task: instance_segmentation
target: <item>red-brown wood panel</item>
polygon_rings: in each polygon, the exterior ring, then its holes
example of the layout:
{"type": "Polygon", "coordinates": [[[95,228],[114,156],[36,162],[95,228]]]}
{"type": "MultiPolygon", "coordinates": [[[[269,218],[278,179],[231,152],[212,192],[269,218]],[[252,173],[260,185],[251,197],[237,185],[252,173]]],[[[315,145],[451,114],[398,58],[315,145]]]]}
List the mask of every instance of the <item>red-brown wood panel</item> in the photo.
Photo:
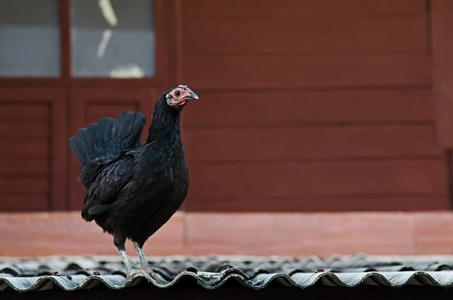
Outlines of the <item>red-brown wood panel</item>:
{"type": "MultiPolygon", "coordinates": [[[[2,198],[5,202],[2,206],[2,212],[24,211],[45,211],[50,210],[48,203],[49,203],[50,196],[46,193],[38,193],[34,192],[33,194],[22,194],[18,192],[12,192],[6,197],[2,198]]],[[[24,185],[22,185],[22,190],[24,190],[24,185]]]]}
{"type": "Polygon", "coordinates": [[[14,176],[19,175],[46,175],[50,174],[50,165],[45,157],[17,157],[9,156],[6,158],[4,157],[0,158],[0,176],[5,175],[14,176]]]}
{"type": "Polygon", "coordinates": [[[259,55],[254,54],[216,57],[209,56],[203,57],[194,57],[190,56],[185,59],[183,66],[184,70],[183,75],[184,81],[196,88],[222,89],[273,88],[317,87],[368,86],[429,85],[431,81],[430,64],[430,57],[426,54],[414,54],[386,53],[378,55],[362,54],[352,54],[344,54],[322,55],[318,54],[306,55],[283,55],[279,56],[259,55]]]}
{"type": "MultiPolygon", "coordinates": [[[[409,197],[438,199],[439,203],[433,203],[433,207],[447,209],[447,185],[445,164],[442,158],[422,161],[409,161],[399,160],[393,161],[323,162],[301,163],[295,162],[291,163],[241,164],[190,165],[191,169],[191,187],[187,204],[188,210],[196,208],[206,210],[212,210],[220,205],[218,203],[234,201],[239,205],[235,210],[242,210],[239,199],[245,199],[252,202],[256,199],[264,199],[275,198],[275,204],[273,210],[281,210],[279,203],[288,197],[301,199],[290,204],[286,203],[288,209],[297,210],[304,208],[311,210],[325,209],[332,210],[324,205],[319,206],[316,197],[327,197],[341,202],[342,199],[355,198],[358,202],[362,199],[372,198],[376,199],[388,197],[403,201],[409,197]],[[311,201],[303,201],[307,196],[311,201]]],[[[355,210],[356,206],[352,205],[350,200],[346,200],[343,207],[339,202],[336,210],[355,210]]],[[[258,201],[255,206],[249,202],[247,206],[248,210],[263,210],[258,201]]],[[[368,207],[371,211],[376,209],[371,200],[368,207]]]]}
{"type": "Polygon", "coordinates": [[[383,123],[432,122],[433,116],[433,106],[431,102],[429,89],[405,89],[404,90],[332,91],[328,90],[316,92],[299,91],[239,92],[220,92],[205,90],[197,90],[201,100],[193,104],[193,108],[185,110],[183,116],[183,122],[186,127],[215,128],[219,127],[270,126],[317,124],[383,123]]]}
{"type": "Polygon", "coordinates": [[[432,84],[430,44],[430,12],[426,1],[292,1],[258,1],[254,0],[228,1],[182,0],[182,78],[200,94],[200,106],[184,113],[184,137],[191,178],[187,209],[208,211],[219,210],[243,211],[248,210],[387,210],[448,209],[448,170],[445,152],[437,147],[430,90],[432,84]]]}
{"type": "MultiPolygon", "coordinates": [[[[0,110],[0,119],[3,120],[10,119],[14,116],[20,115],[21,116],[29,121],[41,121],[50,119],[51,113],[48,108],[44,105],[40,104],[30,103],[26,101],[29,96],[25,95],[21,95],[23,96],[19,98],[24,101],[18,101],[14,100],[14,102],[6,103],[2,103],[2,107],[5,109],[0,110]]],[[[36,91],[35,89],[30,92],[36,91]]]]}
{"type": "MultiPolygon", "coordinates": [[[[134,102],[130,103],[126,102],[120,102],[98,103],[94,102],[89,104],[88,113],[88,122],[90,123],[97,122],[100,118],[108,116],[112,117],[116,117],[119,113],[125,110],[134,111],[140,111],[140,107],[139,102],[134,102]]],[[[146,114],[149,116],[149,112],[143,112],[146,114]]]]}
{"type": "Polygon", "coordinates": [[[446,0],[430,1],[432,13],[432,46],[433,76],[435,83],[433,87],[432,96],[436,106],[436,121],[439,146],[452,149],[453,145],[453,61],[452,57],[453,49],[453,18],[451,17],[453,13],[453,2],[446,0]]]}
{"type": "MultiPolygon", "coordinates": [[[[158,97],[157,91],[152,88],[78,88],[72,90],[71,109],[70,117],[71,119],[71,130],[70,135],[75,136],[79,128],[87,127],[90,123],[97,122],[100,117],[110,117],[114,118],[123,110],[139,111],[147,115],[148,120],[142,137],[146,137],[147,128],[150,123],[154,104],[158,97]]],[[[70,189],[69,204],[69,209],[78,209],[82,208],[85,191],[81,184],[77,183],[78,171],[80,164],[72,153],[70,155],[70,164],[71,168],[69,182],[70,189]]]]}
{"type": "Polygon", "coordinates": [[[313,162],[309,163],[301,162],[286,163],[282,162],[259,164],[234,164],[192,165],[192,179],[193,186],[191,195],[195,198],[264,197],[298,196],[309,195],[361,195],[418,194],[446,195],[447,184],[445,176],[445,166],[444,161],[437,159],[422,161],[383,161],[313,162]]]}
{"type": "Polygon", "coordinates": [[[287,211],[291,212],[300,211],[306,212],[321,211],[326,211],[330,212],[337,211],[400,211],[441,210],[447,210],[450,206],[449,199],[444,195],[362,195],[356,196],[352,195],[342,196],[308,196],[286,197],[261,197],[253,198],[249,197],[237,198],[226,198],[202,199],[198,201],[187,200],[186,205],[191,211],[204,212],[233,211],[242,212],[247,212],[262,211],[266,212],[287,211]]]}
{"type": "Polygon", "coordinates": [[[185,130],[184,141],[192,147],[187,147],[187,157],[190,162],[214,162],[218,161],[229,162],[247,161],[290,160],[345,159],[357,159],[383,157],[393,158],[434,156],[441,157],[442,153],[433,145],[435,144],[433,131],[430,125],[423,126],[345,126],[297,128],[223,129],[203,129],[185,130]],[[204,145],[201,147],[193,147],[196,145],[204,145]]]}
{"type": "Polygon", "coordinates": [[[355,52],[365,51],[374,53],[385,51],[413,51],[428,52],[428,32],[426,16],[421,14],[410,18],[352,19],[297,19],[285,18],[281,19],[237,20],[188,19],[183,33],[183,42],[187,47],[187,54],[194,55],[210,55],[252,53],[261,54],[267,53],[271,54],[284,53],[292,54],[305,52],[312,53],[355,52]]]}
{"type": "Polygon", "coordinates": [[[0,138],[2,142],[0,149],[0,210],[38,210],[61,209],[65,208],[65,196],[66,192],[65,179],[66,165],[65,160],[67,147],[63,144],[66,136],[64,119],[66,114],[65,105],[66,101],[64,91],[58,88],[0,88],[0,138]]]}
{"type": "MultiPolygon", "coordinates": [[[[4,156],[13,157],[20,157],[24,156],[29,157],[45,157],[50,155],[50,149],[51,145],[49,145],[48,137],[38,140],[29,140],[33,138],[27,137],[23,137],[23,140],[14,140],[0,148],[0,155],[4,156]]],[[[21,137],[15,134],[13,125],[12,123],[9,132],[15,135],[14,138],[19,138],[21,137]]]]}
{"type": "MultiPolygon", "coordinates": [[[[40,120],[26,119],[30,121],[24,122],[20,122],[10,123],[0,122],[0,138],[3,137],[10,136],[12,133],[11,126],[14,126],[14,135],[18,137],[29,138],[42,138],[44,139],[49,138],[49,134],[50,126],[49,118],[40,120]]],[[[15,105],[5,105],[3,108],[5,111],[10,113],[10,115],[20,115],[10,108],[15,108],[15,105]]]]}
{"type": "Polygon", "coordinates": [[[373,17],[386,15],[397,16],[417,15],[426,13],[426,2],[423,0],[381,0],[377,1],[373,0],[346,0],[342,1],[330,0],[315,1],[309,0],[236,0],[222,1],[200,0],[182,0],[182,6],[185,18],[201,18],[205,17],[218,18],[228,17],[229,18],[236,18],[241,17],[245,18],[258,17],[311,17],[315,16],[319,17],[348,16],[373,17]]]}
{"type": "Polygon", "coordinates": [[[19,177],[13,177],[11,176],[7,178],[3,178],[0,182],[0,189],[3,193],[8,194],[21,194],[25,192],[27,196],[28,195],[43,195],[48,196],[50,183],[49,176],[33,176],[27,177],[23,176],[19,177]],[[24,187],[28,188],[24,191],[24,187]]]}

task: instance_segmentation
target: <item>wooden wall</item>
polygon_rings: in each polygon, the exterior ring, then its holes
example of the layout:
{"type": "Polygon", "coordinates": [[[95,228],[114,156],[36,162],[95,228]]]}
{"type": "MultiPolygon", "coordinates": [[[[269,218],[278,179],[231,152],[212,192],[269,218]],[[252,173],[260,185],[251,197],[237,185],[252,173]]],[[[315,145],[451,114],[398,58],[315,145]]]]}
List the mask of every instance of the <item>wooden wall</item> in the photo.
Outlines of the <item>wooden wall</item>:
{"type": "Polygon", "coordinates": [[[452,161],[450,149],[453,145],[452,62],[453,6],[449,0],[426,1],[422,0],[232,0],[222,1],[200,0],[155,0],[157,51],[157,76],[153,78],[120,80],[106,79],[78,79],[71,76],[69,1],[62,0],[62,78],[0,78],[0,210],[80,210],[84,191],[76,181],[78,165],[68,147],[68,138],[101,116],[114,116],[122,109],[141,110],[149,116],[159,94],[175,84],[188,84],[201,98],[187,106],[183,114],[183,136],[191,177],[189,196],[183,208],[188,211],[321,211],[396,210],[450,210],[452,161]]]}
{"type": "Polygon", "coordinates": [[[404,210],[449,209],[448,190],[449,183],[447,159],[444,149],[437,146],[433,104],[431,96],[431,14],[429,1],[399,0],[366,1],[360,0],[334,1],[286,0],[282,1],[234,0],[226,1],[182,0],[181,78],[201,96],[199,103],[185,109],[184,135],[191,174],[191,186],[186,209],[200,211],[351,210],[404,210]]]}

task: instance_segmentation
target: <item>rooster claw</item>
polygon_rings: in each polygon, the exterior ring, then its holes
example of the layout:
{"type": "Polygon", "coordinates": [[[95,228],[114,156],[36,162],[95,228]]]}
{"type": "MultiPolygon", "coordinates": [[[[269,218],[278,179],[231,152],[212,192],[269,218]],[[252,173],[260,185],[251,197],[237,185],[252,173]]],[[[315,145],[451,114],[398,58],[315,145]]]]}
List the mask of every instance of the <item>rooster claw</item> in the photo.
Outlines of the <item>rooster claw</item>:
{"type": "Polygon", "coordinates": [[[150,270],[149,271],[145,270],[141,270],[141,271],[137,272],[142,275],[146,278],[148,282],[152,283],[156,283],[162,285],[165,283],[160,279],[156,273],[150,270]]]}
{"type": "Polygon", "coordinates": [[[137,275],[137,272],[132,270],[131,270],[127,272],[126,278],[126,282],[128,282],[133,278],[136,273],[137,275]]]}
{"type": "Polygon", "coordinates": [[[155,272],[151,271],[137,270],[129,272],[128,272],[126,277],[126,281],[130,281],[133,277],[142,276],[146,278],[148,282],[155,283],[162,285],[165,284],[158,276],[155,272]]]}
{"type": "Polygon", "coordinates": [[[156,283],[163,285],[164,283],[158,276],[155,272],[151,271],[148,273],[144,273],[146,278],[147,278],[148,282],[152,282],[153,281],[156,283]]]}

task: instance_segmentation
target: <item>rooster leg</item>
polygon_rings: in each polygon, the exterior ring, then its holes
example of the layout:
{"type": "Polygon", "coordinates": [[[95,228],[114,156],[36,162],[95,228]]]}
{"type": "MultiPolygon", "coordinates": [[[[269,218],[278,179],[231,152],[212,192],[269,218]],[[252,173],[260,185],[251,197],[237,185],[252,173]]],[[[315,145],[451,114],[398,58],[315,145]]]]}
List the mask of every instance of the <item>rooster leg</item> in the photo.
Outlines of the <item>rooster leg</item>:
{"type": "Polygon", "coordinates": [[[158,283],[162,283],[161,282],[158,277],[151,269],[147,261],[143,251],[139,244],[137,242],[133,241],[134,247],[136,252],[137,252],[140,262],[141,267],[141,271],[148,280],[149,281],[153,280],[158,283]]]}
{"type": "Polygon", "coordinates": [[[132,266],[131,262],[128,257],[124,247],[123,248],[119,247],[117,247],[117,250],[121,257],[126,268],[127,274],[126,280],[128,280],[131,278],[132,274],[132,266]]]}
{"type": "Polygon", "coordinates": [[[114,245],[116,246],[117,250],[121,257],[126,268],[127,274],[126,281],[130,279],[131,278],[133,274],[132,270],[132,266],[131,262],[128,257],[126,252],[125,245],[126,238],[124,234],[122,232],[118,231],[114,236],[114,245]]]}

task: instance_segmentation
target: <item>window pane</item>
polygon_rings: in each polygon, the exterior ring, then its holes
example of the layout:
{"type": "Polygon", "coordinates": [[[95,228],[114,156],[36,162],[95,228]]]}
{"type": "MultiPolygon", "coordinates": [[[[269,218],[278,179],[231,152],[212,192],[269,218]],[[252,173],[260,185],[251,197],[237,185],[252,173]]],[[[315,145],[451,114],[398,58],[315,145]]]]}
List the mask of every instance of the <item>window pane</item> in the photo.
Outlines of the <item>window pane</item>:
{"type": "Polygon", "coordinates": [[[60,39],[58,7],[58,0],[0,0],[0,76],[58,76],[60,72],[60,39]]]}
{"type": "Polygon", "coordinates": [[[153,0],[72,0],[72,26],[73,70],[74,76],[85,77],[117,77],[124,78],[153,76],[155,72],[155,49],[153,0]]]}

